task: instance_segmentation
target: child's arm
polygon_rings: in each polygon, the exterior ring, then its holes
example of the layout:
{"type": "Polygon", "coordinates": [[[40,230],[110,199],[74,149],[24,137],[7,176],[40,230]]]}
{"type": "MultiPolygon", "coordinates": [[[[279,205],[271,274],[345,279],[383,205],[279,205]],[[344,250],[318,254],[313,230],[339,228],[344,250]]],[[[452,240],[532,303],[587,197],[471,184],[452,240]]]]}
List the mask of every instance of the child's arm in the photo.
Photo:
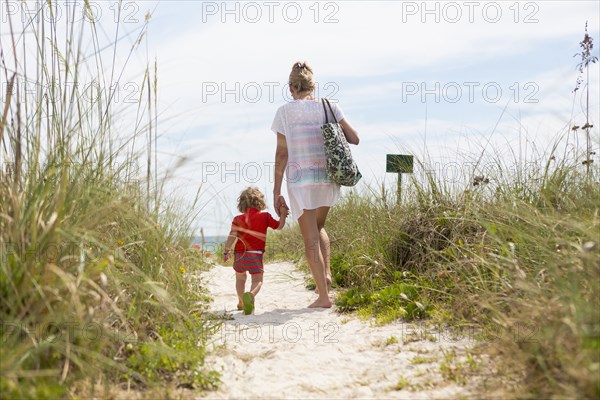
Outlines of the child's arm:
{"type": "Polygon", "coordinates": [[[224,262],[227,262],[229,258],[229,254],[230,250],[237,239],[237,226],[236,226],[232,224],[232,226],[229,234],[224,246],[224,250],[223,257],[224,262]]]}
{"type": "Polygon", "coordinates": [[[287,216],[288,216],[288,209],[286,206],[282,205],[279,209],[280,218],[279,225],[276,229],[278,230],[282,230],[284,228],[287,216]]]}

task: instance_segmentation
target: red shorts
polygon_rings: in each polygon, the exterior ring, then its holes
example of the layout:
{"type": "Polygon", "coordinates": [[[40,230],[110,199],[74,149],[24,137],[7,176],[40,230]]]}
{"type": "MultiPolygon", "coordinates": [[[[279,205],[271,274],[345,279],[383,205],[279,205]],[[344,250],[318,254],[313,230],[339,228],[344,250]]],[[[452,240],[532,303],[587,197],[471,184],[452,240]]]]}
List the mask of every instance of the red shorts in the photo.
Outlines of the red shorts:
{"type": "Polygon", "coordinates": [[[249,272],[251,274],[259,274],[264,272],[263,263],[263,252],[245,252],[243,253],[234,253],[234,262],[233,267],[236,272],[241,273],[249,272]]]}

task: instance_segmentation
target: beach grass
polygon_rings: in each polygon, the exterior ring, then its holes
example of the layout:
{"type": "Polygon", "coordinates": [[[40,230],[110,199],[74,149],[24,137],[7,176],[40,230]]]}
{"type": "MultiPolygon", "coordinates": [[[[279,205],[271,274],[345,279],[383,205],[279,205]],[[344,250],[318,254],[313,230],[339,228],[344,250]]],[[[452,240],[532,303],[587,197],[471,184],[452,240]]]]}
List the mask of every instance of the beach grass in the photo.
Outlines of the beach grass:
{"type": "MultiPolygon", "coordinates": [[[[190,221],[178,211],[183,208],[165,198],[156,167],[156,130],[157,66],[150,63],[137,81],[140,90],[130,110],[115,101],[115,86],[127,65],[115,68],[113,54],[121,37],[116,36],[107,47],[100,48],[99,27],[87,18],[67,24],[67,29],[51,18],[31,18],[26,24],[16,17],[2,36],[3,107],[0,111],[0,133],[2,160],[0,183],[0,312],[2,356],[0,362],[0,390],[3,398],[50,398],[103,396],[115,390],[163,391],[178,387],[212,389],[219,383],[219,374],[204,367],[207,337],[220,321],[205,318],[206,296],[194,273],[208,267],[207,261],[190,247],[190,221]],[[124,130],[121,121],[133,112],[136,123],[124,130]],[[81,91],[94,89],[93,97],[81,91]]],[[[147,29],[148,17],[129,53],[134,54],[147,29]]]]}

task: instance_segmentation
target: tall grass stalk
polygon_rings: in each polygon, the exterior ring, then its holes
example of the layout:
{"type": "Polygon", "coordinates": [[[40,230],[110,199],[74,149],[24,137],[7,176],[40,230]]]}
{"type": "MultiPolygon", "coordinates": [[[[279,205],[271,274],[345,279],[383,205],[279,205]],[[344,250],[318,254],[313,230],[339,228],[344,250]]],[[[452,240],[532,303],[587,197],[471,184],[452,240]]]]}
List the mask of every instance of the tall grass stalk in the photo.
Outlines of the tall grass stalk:
{"type": "Polygon", "coordinates": [[[588,33],[588,23],[586,20],[584,39],[579,43],[581,48],[581,53],[574,54],[581,57],[581,61],[577,66],[580,74],[578,77],[574,93],[578,90],[583,82],[582,76],[585,68],[586,77],[585,86],[586,91],[585,108],[586,124],[582,127],[575,126],[571,129],[576,132],[579,128],[585,132],[586,142],[585,159],[582,164],[586,166],[586,171],[589,177],[593,160],[591,156],[595,154],[592,150],[592,143],[590,137],[590,130],[594,126],[590,124],[589,115],[589,108],[590,104],[589,97],[589,70],[590,64],[594,64],[598,61],[598,57],[592,55],[593,45],[593,38],[588,33]]]}

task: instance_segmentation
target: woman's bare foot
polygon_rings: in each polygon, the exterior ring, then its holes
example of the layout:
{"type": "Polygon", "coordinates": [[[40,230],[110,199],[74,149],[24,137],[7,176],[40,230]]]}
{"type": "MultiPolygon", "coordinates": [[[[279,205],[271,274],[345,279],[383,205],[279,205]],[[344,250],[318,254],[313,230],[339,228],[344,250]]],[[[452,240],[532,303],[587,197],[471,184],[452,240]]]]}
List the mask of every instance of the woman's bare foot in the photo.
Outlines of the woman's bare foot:
{"type": "Polygon", "coordinates": [[[309,308],[330,308],[333,306],[332,305],[331,301],[327,298],[328,299],[318,299],[314,302],[307,307],[309,308]]]}

